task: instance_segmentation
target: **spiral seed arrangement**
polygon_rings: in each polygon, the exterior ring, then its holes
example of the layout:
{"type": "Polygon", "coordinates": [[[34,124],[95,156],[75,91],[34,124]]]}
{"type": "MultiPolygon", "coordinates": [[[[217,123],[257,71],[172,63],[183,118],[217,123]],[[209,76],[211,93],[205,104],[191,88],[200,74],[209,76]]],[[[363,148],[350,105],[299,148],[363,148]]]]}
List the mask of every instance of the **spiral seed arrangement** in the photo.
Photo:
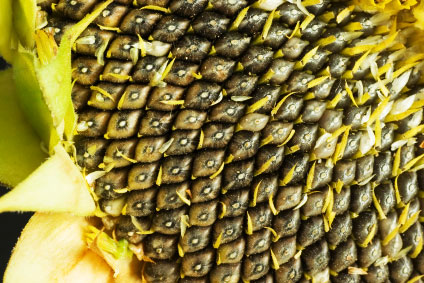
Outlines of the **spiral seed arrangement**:
{"type": "MultiPolygon", "coordinates": [[[[423,91],[419,84],[423,56],[407,45],[408,27],[397,24],[395,17],[358,11],[344,1],[306,1],[184,0],[116,0],[86,29],[74,46],[73,65],[73,99],[75,108],[79,114],[74,158],[83,171],[96,179],[93,188],[103,215],[103,224],[108,235],[129,245],[145,263],[140,275],[148,282],[304,282],[407,282],[421,282],[424,266],[422,217],[424,178],[422,162],[424,143],[422,119],[423,91]]],[[[58,44],[64,31],[95,8],[97,0],[48,0],[40,3],[40,14],[46,19],[40,36],[53,37],[58,44]]]]}

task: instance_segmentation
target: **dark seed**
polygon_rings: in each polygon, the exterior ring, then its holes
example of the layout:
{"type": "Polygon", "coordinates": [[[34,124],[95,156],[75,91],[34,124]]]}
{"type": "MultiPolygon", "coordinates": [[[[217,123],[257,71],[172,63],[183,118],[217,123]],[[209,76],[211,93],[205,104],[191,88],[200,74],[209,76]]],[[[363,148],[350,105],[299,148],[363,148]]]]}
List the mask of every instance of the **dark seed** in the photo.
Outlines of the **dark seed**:
{"type": "Polygon", "coordinates": [[[413,267],[411,259],[405,256],[389,264],[390,272],[390,278],[396,283],[404,282],[409,279],[413,271],[413,267]]]}
{"type": "Polygon", "coordinates": [[[205,82],[206,81],[199,81],[194,83],[189,87],[185,96],[185,101],[184,103],[185,107],[197,109],[202,109],[207,110],[214,102],[218,100],[221,88],[218,84],[205,82]]]}
{"type": "Polygon", "coordinates": [[[336,246],[345,241],[350,235],[352,231],[352,221],[348,212],[344,213],[335,217],[330,230],[326,233],[326,238],[329,244],[333,246],[336,246]]]}
{"type": "Polygon", "coordinates": [[[377,237],[371,241],[367,247],[363,248],[359,248],[358,253],[358,262],[361,267],[368,267],[371,265],[378,259],[382,256],[382,252],[380,240],[377,237]]]}
{"type": "Polygon", "coordinates": [[[186,60],[194,62],[199,62],[205,58],[210,48],[211,44],[207,39],[193,35],[186,35],[182,38],[177,42],[176,42],[171,52],[177,59],[182,60],[186,60]]]}
{"type": "Polygon", "coordinates": [[[272,221],[272,213],[269,207],[269,203],[263,203],[253,208],[249,208],[248,211],[251,220],[252,230],[254,232],[264,228],[270,226],[272,221]]]}
{"type": "Polygon", "coordinates": [[[300,226],[300,215],[299,210],[287,210],[281,212],[276,216],[273,219],[272,227],[280,238],[290,236],[296,235],[297,232],[300,226]]]}
{"type": "Polygon", "coordinates": [[[369,234],[372,230],[374,225],[377,225],[377,217],[375,211],[371,210],[372,211],[365,211],[361,213],[358,217],[353,219],[353,235],[358,243],[360,244],[364,243],[365,240],[369,234]]]}
{"type": "Polygon", "coordinates": [[[226,18],[224,15],[209,11],[206,11],[201,14],[193,21],[192,26],[195,33],[201,36],[208,38],[209,40],[213,40],[220,36],[224,32],[226,31],[228,26],[230,22],[230,19],[226,18]]]}
{"type": "Polygon", "coordinates": [[[189,20],[176,16],[164,16],[155,27],[154,31],[153,31],[152,35],[155,40],[166,42],[175,42],[184,35],[189,26],[189,20]]]}
{"type": "Polygon", "coordinates": [[[188,183],[179,183],[181,184],[169,185],[163,185],[156,189],[158,191],[156,203],[157,209],[161,210],[162,209],[174,209],[179,208],[185,205],[184,201],[178,196],[178,194],[183,197],[187,198],[188,183]]]}
{"type": "Polygon", "coordinates": [[[190,192],[191,190],[191,202],[195,203],[202,202],[214,199],[218,197],[221,187],[221,175],[218,176],[212,179],[208,178],[199,178],[195,180],[191,183],[190,192]]]}
{"type": "Polygon", "coordinates": [[[269,268],[270,255],[268,251],[261,254],[253,255],[244,259],[243,264],[243,279],[246,280],[255,280],[260,278],[266,274],[268,272],[269,268]]]}
{"type": "Polygon", "coordinates": [[[297,239],[299,244],[303,247],[306,247],[316,242],[321,238],[324,236],[324,225],[323,218],[320,216],[317,216],[309,218],[305,221],[302,221],[297,239]]]}
{"type": "Polygon", "coordinates": [[[272,244],[271,248],[273,252],[277,259],[279,265],[284,264],[290,260],[296,253],[296,238],[297,237],[293,236],[291,237],[287,237],[280,239],[276,242],[272,244]]]}
{"type": "Polygon", "coordinates": [[[213,267],[214,263],[215,252],[211,249],[207,249],[193,253],[186,253],[182,260],[182,273],[185,275],[195,277],[201,277],[207,275],[213,267]]]}
{"type": "Polygon", "coordinates": [[[177,248],[178,236],[171,236],[155,233],[148,236],[143,242],[143,249],[146,256],[152,259],[157,260],[172,259],[177,253],[177,248]]]}
{"type": "Polygon", "coordinates": [[[116,227],[116,235],[118,238],[122,238],[127,239],[130,243],[137,244],[146,236],[144,235],[137,234],[138,230],[134,224],[134,223],[138,224],[136,225],[147,231],[149,230],[150,222],[150,220],[146,218],[133,218],[126,216],[121,216],[117,226],[116,227]]]}
{"type": "Polygon", "coordinates": [[[124,33],[135,34],[133,35],[139,34],[143,37],[147,37],[151,32],[156,24],[162,16],[160,13],[150,10],[144,10],[132,9],[124,18],[120,26],[120,31],[121,29],[124,33]]]}
{"type": "Polygon", "coordinates": [[[322,240],[305,249],[302,253],[302,259],[305,265],[305,270],[313,274],[323,270],[327,267],[330,261],[330,254],[326,240],[322,240]]]}
{"type": "Polygon", "coordinates": [[[182,249],[185,253],[189,253],[201,250],[205,248],[210,244],[211,238],[211,233],[212,229],[209,225],[209,227],[201,227],[193,226],[187,228],[185,233],[183,237],[181,238],[180,242],[182,249]]]}
{"type": "Polygon", "coordinates": [[[339,272],[345,269],[353,264],[357,259],[357,251],[356,246],[353,240],[352,239],[348,239],[348,240],[338,246],[335,250],[331,252],[331,256],[330,265],[331,270],[336,271],[334,272],[339,272]]]}
{"type": "Polygon", "coordinates": [[[368,268],[367,273],[367,274],[363,276],[364,280],[368,283],[381,283],[386,282],[389,276],[389,269],[387,265],[383,265],[377,266],[373,265],[368,268]]]}
{"type": "Polygon", "coordinates": [[[280,268],[276,271],[275,272],[275,278],[277,282],[289,282],[291,283],[298,282],[301,278],[303,274],[303,270],[301,260],[300,258],[292,258],[290,261],[280,266],[280,268]]]}
{"type": "Polygon", "coordinates": [[[241,262],[242,259],[244,254],[245,246],[245,241],[243,237],[241,237],[236,240],[220,246],[217,250],[217,256],[219,256],[219,258],[220,262],[224,264],[233,263],[237,263],[241,262]]]}
{"type": "Polygon", "coordinates": [[[294,207],[299,204],[302,194],[302,186],[289,186],[285,187],[280,188],[274,201],[276,209],[280,211],[285,210],[287,210],[294,207]]]}
{"type": "Polygon", "coordinates": [[[143,269],[143,276],[147,282],[162,283],[172,283],[176,282],[180,276],[179,263],[175,261],[160,261],[158,260],[153,263],[147,261],[143,269]]]}
{"type": "Polygon", "coordinates": [[[114,190],[117,190],[125,188],[127,184],[127,171],[121,169],[119,170],[113,170],[101,177],[96,181],[95,188],[95,192],[98,197],[103,198],[110,199],[114,199],[122,195],[118,193],[114,190]]]}
{"type": "Polygon", "coordinates": [[[216,221],[213,228],[213,242],[215,243],[218,237],[221,235],[221,244],[225,244],[230,242],[240,237],[243,232],[243,217],[235,217],[233,218],[227,218],[221,219],[216,221]]]}
{"type": "Polygon", "coordinates": [[[225,207],[225,213],[224,217],[232,217],[244,215],[248,207],[249,203],[249,192],[246,190],[235,190],[229,192],[224,195],[221,196],[221,201],[225,207]]]}
{"type": "Polygon", "coordinates": [[[180,229],[181,227],[180,223],[181,219],[181,216],[185,214],[187,209],[183,207],[183,208],[172,210],[165,211],[165,210],[160,211],[154,214],[152,221],[152,226],[151,228],[153,231],[168,235],[172,235],[180,233],[180,229]]]}
{"type": "Polygon", "coordinates": [[[246,246],[245,255],[249,256],[255,254],[261,253],[269,249],[269,248],[271,244],[271,234],[270,230],[266,229],[262,229],[251,234],[252,235],[247,235],[246,240],[246,246]]]}
{"type": "Polygon", "coordinates": [[[217,212],[216,208],[218,204],[216,200],[213,201],[193,204],[190,206],[189,217],[190,225],[201,226],[206,227],[204,226],[209,226],[213,224],[217,218],[217,212]]]}
{"type": "Polygon", "coordinates": [[[212,270],[210,274],[210,282],[213,283],[238,283],[240,279],[241,271],[241,264],[239,263],[237,264],[224,264],[217,266],[215,266],[212,270]]]}
{"type": "Polygon", "coordinates": [[[155,209],[155,198],[157,191],[154,189],[150,189],[146,190],[138,190],[130,192],[127,199],[127,204],[126,211],[128,215],[133,216],[139,217],[144,216],[148,216],[154,213],[155,209]]]}

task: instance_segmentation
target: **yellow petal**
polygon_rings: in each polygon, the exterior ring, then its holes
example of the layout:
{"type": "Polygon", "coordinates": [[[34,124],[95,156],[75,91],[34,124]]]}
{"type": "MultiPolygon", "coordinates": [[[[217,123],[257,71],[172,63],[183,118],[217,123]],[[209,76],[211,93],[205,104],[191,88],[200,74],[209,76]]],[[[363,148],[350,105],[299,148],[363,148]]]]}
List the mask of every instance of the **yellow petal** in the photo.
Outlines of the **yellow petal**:
{"type": "Polygon", "coordinates": [[[82,217],[78,217],[67,214],[47,214],[37,213],[30,220],[23,232],[14,250],[4,276],[4,283],[35,282],[46,283],[55,282],[59,279],[63,282],[112,282],[113,273],[104,260],[92,252],[88,250],[83,234],[89,223],[82,217]]]}
{"type": "Polygon", "coordinates": [[[51,212],[70,212],[76,215],[88,216],[94,214],[96,207],[95,203],[88,188],[85,180],[65,150],[60,146],[56,146],[56,150],[55,154],[34,171],[32,174],[11,191],[0,198],[0,212],[11,211],[28,211],[51,212]]]}

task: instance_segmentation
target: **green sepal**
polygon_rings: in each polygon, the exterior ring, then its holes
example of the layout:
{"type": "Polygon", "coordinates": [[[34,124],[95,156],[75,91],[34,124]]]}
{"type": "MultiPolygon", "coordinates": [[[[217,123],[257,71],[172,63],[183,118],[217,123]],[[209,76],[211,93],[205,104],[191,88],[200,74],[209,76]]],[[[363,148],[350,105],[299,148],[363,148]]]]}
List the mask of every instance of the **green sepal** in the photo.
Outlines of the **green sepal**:
{"type": "Polygon", "coordinates": [[[47,158],[47,154],[41,150],[41,140],[37,134],[28,122],[16,95],[16,90],[13,82],[12,69],[0,72],[0,84],[2,87],[0,93],[0,133],[2,137],[0,140],[0,182],[11,187],[15,186],[23,180],[32,172],[47,158]]]}
{"type": "Polygon", "coordinates": [[[55,154],[41,165],[22,182],[18,184],[15,188],[0,198],[0,212],[13,211],[63,212],[66,212],[81,216],[91,216],[95,214],[96,206],[87,183],[72,159],[61,145],[55,146],[55,154]]]}
{"type": "Polygon", "coordinates": [[[18,37],[21,44],[28,49],[32,49],[34,46],[34,35],[36,20],[37,4],[35,0],[12,0],[12,5],[13,12],[12,16],[13,18],[13,25],[14,31],[18,37]]]}
{"type": "Polygon", "coordinates": [[[12,19],[12,0],[0,0],[0,26],[2,32],[0,38],[0,54],[6,61],[11,62],[12,58],[11,43],[11,39],[13,35],[12,30],[13,30],[12,19]]]}
{"type": "Polygon", "coordinates": [[[17,96],[19,98],[22,109],[27,117],[29,122],[47,147],[51,149],[60,141],[59,135],[55,129],[49,109],[44,100],[43,95],[38,82],[36,71],[34,66],[35,56],[31,53],[23,51],[21,52],[15,53],[13,63],[13,76],[16,84],[17,96]]]}

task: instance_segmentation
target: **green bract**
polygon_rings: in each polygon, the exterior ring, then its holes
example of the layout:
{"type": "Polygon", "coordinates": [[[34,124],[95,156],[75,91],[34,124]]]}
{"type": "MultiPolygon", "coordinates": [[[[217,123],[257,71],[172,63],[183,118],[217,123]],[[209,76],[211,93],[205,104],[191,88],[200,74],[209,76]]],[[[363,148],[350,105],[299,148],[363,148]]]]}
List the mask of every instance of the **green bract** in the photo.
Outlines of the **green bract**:
{"type": "Polygon", "coordinates": [[[0,158],[4,161],[0,166],[0,182],[16,188],[0,199],[0,211],[22,211],[71,212],[78,215],[93,215],[96,207],[94,201],[82,175],[63,147],[63,142],[72,139],[76,118],[73,108],[71,97],[72,82],[71,77],[71,48],[76,39],[112,0],[105,2],[66,32],[59,48],[35,32],[36,10],[36,1],[26,0],[2,1],[0,8],[0,23],[5,29],[5,33],[0,42],[0,54],[12,64],[12,69],[1,73],[0,79],[4,87],[2,94],[4,103],[0,106],[4,117],[0,123],[1,134],[8,136],[0,140],[0,158]],[[43,147],[53,156],[42,164],[47,155],[42,149],[43,147]]]}

